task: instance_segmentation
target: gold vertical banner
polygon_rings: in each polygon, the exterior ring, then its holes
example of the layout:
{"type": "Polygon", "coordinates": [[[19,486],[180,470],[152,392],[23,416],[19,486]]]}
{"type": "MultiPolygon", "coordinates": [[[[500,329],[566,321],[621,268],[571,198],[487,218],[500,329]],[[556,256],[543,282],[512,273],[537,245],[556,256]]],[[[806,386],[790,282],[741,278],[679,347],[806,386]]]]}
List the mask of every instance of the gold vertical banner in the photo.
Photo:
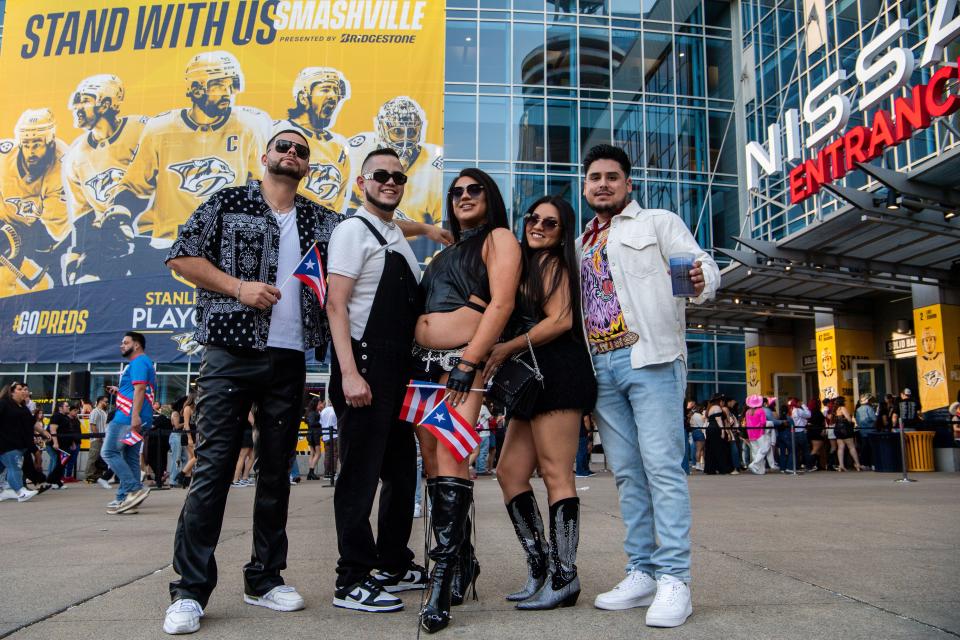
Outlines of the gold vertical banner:
{"type": "Polygon", "coordinates": [[[957,342],[960,331],[960,308],[950,305],[934,304],[914,310],[914,328],[917,339],[917,369],[919,398],[921,406],[925,411],[948,406],[960,387],[960,352],[957,342]],[[952,365],[948,373],[947,361],[948,357],[952,365]]]}
{"type": "Polygon", "coordinates": [[[132,275],[143,264],[164,275],[163,256],[191,211],[216,191],[260,177],[265,141],[282,127],[300,130],[310,142],[310,171],[301,184],[302,195],[347,214],[359,205],[354,186],[364,155],[381,146],[396,149],[410,181],[399,211],[411,218],[438,224],[441,218],[445,3],[441,0],[345,0],[341,1],[247,0],[196,2],[161,0],[20,0],[7,2],[0,65],[0,228],[0,298],[132,275]],[[132,217],[133,269],[112,254],[109,217],[118,213],[132,217]]]}
{"type": "Polygon", "coordinates": [[[834,398],[839,395],[840,383],[840,374],[838,366],[839,361],[837,351],[836,331],[833,326],[816,331],[816,346],[818,362],[818,380],[822,398],[834,398]]]}
{"type": "Polygon", "coordinates": [[[745,353],[745,365],[747,377],[746,383],[748,395],[762,394],[761,375],[760,346],[755,346],[747,349],[745,353]]]}

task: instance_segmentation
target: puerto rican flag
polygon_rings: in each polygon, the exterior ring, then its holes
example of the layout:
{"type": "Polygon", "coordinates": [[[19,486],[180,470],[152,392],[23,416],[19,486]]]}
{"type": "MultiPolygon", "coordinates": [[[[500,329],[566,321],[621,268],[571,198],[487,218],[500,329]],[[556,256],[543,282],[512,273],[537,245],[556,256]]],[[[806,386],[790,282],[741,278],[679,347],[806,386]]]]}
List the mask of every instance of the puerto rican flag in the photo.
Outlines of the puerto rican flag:
{"type": "Polygon", "coordinates": [[[319,248],[315,242],[303,257],[292,275],[313,291],[318,298],[321,308],[325,305],[327,286],[319,248]]]}
{"type": "Polygon", "coordinates": [[[399,418],[401,420],[417,424],[441,402],[445,391],[444,385],[410,379],[399,418]]]}
{"type": "Polygon", "coordinates": [[[458,462],[463,462],[479,444],[480,438],[474,427],[461,416],[444,400],[422,419],[420,424],[428,429],[453,455],[458,462]]]}
{"type": "Polygon", "coordinates": [[[66,465],[70,458],[70,453],[58,448],[57,450],[59,459],[61,465],[64,466],[66,465]]]}
{"type": "Polygon", "coordinates": [[[123,444],[127,445],[132,446],[142,441],[142,437],[138,432],[130,431],[119,441],[123,444]]]}

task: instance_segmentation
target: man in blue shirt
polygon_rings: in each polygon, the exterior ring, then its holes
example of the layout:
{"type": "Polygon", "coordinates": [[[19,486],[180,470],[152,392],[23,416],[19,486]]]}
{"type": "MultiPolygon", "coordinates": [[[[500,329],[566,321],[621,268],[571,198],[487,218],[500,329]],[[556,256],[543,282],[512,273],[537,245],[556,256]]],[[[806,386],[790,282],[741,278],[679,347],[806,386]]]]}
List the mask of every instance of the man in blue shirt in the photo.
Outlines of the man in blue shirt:
{"type": "Polygon", "coordinates": [[[155,365],[145,353],[145,337],[138,332],[130,331],[125,334],[121,344],[121,355],[130,362],[122,372],[119,387],[109,387],[110,393],[115,394],[117,410],[112,421],[107,425],[101,456],[120,481],[115,500],[108,505],[108,514],[132,514],[148,495],[150,488],[144,487],[140,479],[140,454],[144,431],[150,428],[153,418],[152,408],[156,385],[155,365]]]}

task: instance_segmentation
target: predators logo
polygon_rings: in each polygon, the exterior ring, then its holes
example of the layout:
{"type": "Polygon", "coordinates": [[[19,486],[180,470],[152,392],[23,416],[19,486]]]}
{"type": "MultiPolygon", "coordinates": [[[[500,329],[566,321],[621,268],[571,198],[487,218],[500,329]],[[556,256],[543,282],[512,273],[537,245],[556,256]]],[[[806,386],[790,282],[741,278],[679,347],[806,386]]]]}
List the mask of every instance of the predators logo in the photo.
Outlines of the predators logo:
{"type": "Polygon", "coordinates": [[[305,189],[315,194],[320,201],[324,201],[333,200],[341,189],[343,180],[341,172],[332,164],[328,164],[312,163],[305,184],[305,189]]]}
{"type": "Polygon", "coordinates": [[[186,332],[172,335],[171,338],[177,345],[178,350],[190,356],[197,355],[203,350],[204,346],[195,340],[194,333],[192,332],[186,332]]]}
{"type": "Polygon", "coordinates": [[[83,184],[92,191],[95,199],[101,203],[107,203],[112,195],[114,190],[118,187],[126,172],[118,167],[111,167],[89,179],[83,184]]]}
{"type": "Polygon", "coordinates": [[[236,174],[229,164],[217,157],[198,158],[167,166],[169,170],[179,175],[181,179],[179,189],[199,197],[206,197],[215,193],[224,187],[233,183],[236,179],[236,174]]]}
{"type": "Polygon", "coordinates": [[[35,200],[13,197],[4,200],[14,208],[17,216],[30,220],[35,220],[40,218],[40,213],[39,208],[35,200]]]}

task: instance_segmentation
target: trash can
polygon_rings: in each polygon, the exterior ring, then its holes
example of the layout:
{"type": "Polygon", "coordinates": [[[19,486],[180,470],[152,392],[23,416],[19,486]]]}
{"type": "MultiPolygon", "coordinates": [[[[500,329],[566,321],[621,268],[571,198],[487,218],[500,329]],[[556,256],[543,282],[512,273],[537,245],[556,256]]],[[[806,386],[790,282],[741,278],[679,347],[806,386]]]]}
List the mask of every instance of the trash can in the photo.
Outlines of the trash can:
{"type": "Polygon", "coordinates": [[[902,472],[902,466],[899,433],[895,432],[876,432],[869,434],[869,440],[873,455],[874,471],[881,472],[902,472]]]}
{"type": "Polygon", "coordinates": [[[921,431],[905,432],[907,470],[911,472],[931,472],[935,470],[933,450],[934,431],[921,431]]]}

